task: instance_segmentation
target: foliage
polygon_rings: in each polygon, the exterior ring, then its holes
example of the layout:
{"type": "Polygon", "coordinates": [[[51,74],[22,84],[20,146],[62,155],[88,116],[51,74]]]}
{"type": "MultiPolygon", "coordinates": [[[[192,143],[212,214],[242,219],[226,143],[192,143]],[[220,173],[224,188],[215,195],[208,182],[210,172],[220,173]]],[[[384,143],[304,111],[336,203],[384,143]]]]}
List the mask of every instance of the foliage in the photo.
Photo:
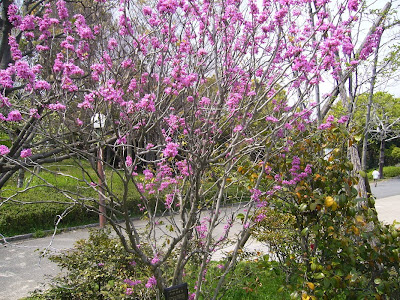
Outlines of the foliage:
{"type": "MultiPolygon", "coordinates": [[[[389,178],[396,177],[400,176],[400,167],[394,166],[388,166],[383,168],[383,177],[385,178],[389,178]]],[[[373,170],[372,170],[368,172],[368,178],[372,179],[372,174],[373,170]]]]}
{"type": "MultiPolygon", "coordinates": [[[[151,273],[149,269],[141,268],[136,262],[135,255],[126,253],[118,239],[111,236],[109,230],[92,230],[88,239],[76,242],[74,248],[64,253],[52,255],[50,259],[63,269],[57,277],[53,278],[49,289],[45,291],[35,291],[28,299],[125,299],[152,299],[154,290],[144,287],[151,273]]],[[[232,288],[222,290],[221,295],[225,300],[254,299],[285,299],[289,293],[277,292],[284,279],[283,274],[275,262],[269,260],[268,256],[262,256],[255,259],[248,258],[244,261],[239,263],[227,280],[231,283],[232,288]]],[[[212,262],[206,276],[206,285],[215,285],[215,279],[221,275],[221,265],[217,262],[212,262]]],[[[199,265],[189,265],[185,271],[185,278],[190,286],[194,286],[199,265]]],[[[201,299],[207,299],[202,296],[201,299]]]]}
{"type": "Polygon", "coordinates": [[[0,230],[4,236],[11,236],[20,234],[33,233],[37,231],[50,230],[54,229],[55,224],[58,220],[58,216],[64,215],[66,210],[69,212],[63,217],[63,221],[59,224],[58,228],[62,228],[93,223],[98,222],[98,215],[79,206],[71,207],[66,205],[51,203],[41,203],[27,206],[5,204],[1,207],[0,214],[0,230]]]}
{"type": "Polygon", "coordinates": [[[395,161],[395,163],[399,163],[400,161],[400,147],[394,146],[394,145],[390,148],[390,152],[388,156],[387,154],[386,157],[392,157],[395,161]]]}
{"type": "Polygon", "coordinates": [[[348,299],[372,298],[381,299],[394,299],[400,296],[399,266],[400,230],[393,226],[383,225],[378,221],[373,198],[368,199],[358,198],[358,193],[353,187],[357,179],[351,174],[352,166],[347,160],[347,143],[354,143],[353,138],[340,126],[332,126],[327,130],[319,133],[307,139],[294,141],[291,151],[277,156],[271,169],[285,179],[289,179],[293,174],[293,162],[297,160],[301,171],[307,163],[312,162],[313,175],[297,182],[293,185],[285,185],[267,198],[276,214],[266,210],[259,211],[264,217],[256,229],[256,237],[270,245],[287,275],[286,287],[292,291],[292,298],[315,299],[335,299],[339,296],[348,299]],[[326,148],[332,149],[324,158],[321,153],[326,148]],[[275,224],[281,224],[274,231],[275,224]]]}
{"type": "Polygon", "coordinates": [[[143,268],[136,264],[138,258],[133,254],[127,254],[120,242],[117,238],[111,236],[109,230],[92,230],[87,240],[81,240],[76,242],[74,248],[63,253],[53,255],[49,258],[64,270],[56,277],[52,279],[51,287],[46,291],[42,292],[38,291],[31,296],[40,299],[121,299],[127,298],[132,299],[154,299],[155,290],[151,288],[146,288],[145,285],[151,273],[148,268],[143,268]]]}
{"type": "MultiPolygon", "coordinates": [[[[0,232],[5,236],[10,236],[20,234],[31,233],[40,230],[48,230],[53,229],[57,222],[59,228],[81,225],[98,222],[98,215],[90,209],[84,207],[76,202],[72,201],[70,197],[85,201],[84,199],[96,198],[99,195],[92,189],[87,187],[86,183],[79,179],[80,172],[76,164],[73,160],[67,160],[60,164],[51,164],[44,166],[38,177],[33,175],[25,179],[25,186],[22,188],[17,188],[14,184],[10,183],[2,189],[2,198],[11,198],[3,202],[0,208],[0,232]],[[27,206],[26,203],[32,203],[27,206]]],[[[132,187],[128,195],[127,207],[131,216],[138,215],[140,211],[137,205],[139,198],[138,194],[132,187]]],[[[112,183],[114,193],[118,194],[122,190],[121,186],[121,182],[116,176],[113,179],[106,168],[106,175],[112,183]]],[[[93,171],[91,173],[89,164],[85,163],[84,166],[88,173],[88,180],[92,181],[95,175],[93,171]]],[[[90,206],[90,200],[86,200],[90,206]]]]}
{"type": "MultiPolygon", "coordinates": [[[[250,253],[243,256],[245,257],[235,268],[235,270],[227,277],[227,288],[221,290],[219,295],[220,299],[229,300],[249,300],[286,299],[289,297],[289,293],[280,289],[285,279],[285,274],[281,270],[275,261],[270,261],[268,255],[255,257],[250,253]]],[[[222,264],[219,262],[213,262],[207,272],[205,285],[211,290],[215,288],[216,280],[222,273],[222,264]]],[[[201,295],[200,299],[207,299],[207,293],[201,295]]],[[[189,285],[194,283],[189,277],[188,279],[189,285]]]]}

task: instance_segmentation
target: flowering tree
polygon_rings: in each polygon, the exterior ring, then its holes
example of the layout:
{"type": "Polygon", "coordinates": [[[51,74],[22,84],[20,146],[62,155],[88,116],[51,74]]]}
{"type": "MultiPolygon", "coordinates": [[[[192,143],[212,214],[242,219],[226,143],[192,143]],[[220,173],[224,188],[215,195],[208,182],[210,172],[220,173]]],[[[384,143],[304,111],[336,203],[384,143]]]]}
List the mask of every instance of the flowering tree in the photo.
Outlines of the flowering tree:
{"type": "MultiPolygon", "coordinates": [[[[339,58],[338,52],[350,52],[354,48],[350,32],[360,10],[358,1],[351,0],[341,4],[333,4],[328,1],[223,1],[219,2],[162,0],[145,5],[129,0],[118,3],[100,1],[92,4],[106,11],[113,11],[114,22],[98,24],[95,11],[90,23],[82,14],[72,14],[63,0],[55,2],[28,3],[22,7],[10,3],[3,7],[7,12],[8,34],[3,33],[3,47],[11,53],[1,72],[3,128],[20,124],[20,133],[9,148],[5,144],[0,147],[3,184],[18,167],[43,166],[44,158],[54,161],[73,156],[83,175],[76,179],[99,193],[102,201],[67,191],[62,191],[72,204],[82,205],[105,216],[121,240],[127,252],[135,255],[138,262],[150,268],[152,275],[144,284],[159,297],[164,287],[183,282],[186,266],[195,259],[200,267],[192,296],[196,299],[206,293],[212,293],[205,298],[216,299],[227,274],[234,267],[241,250],[249,238],[252,225],[264,217],[254,213],[259,208],[268,204],[265,197],[312,174],[312,161],[303,168],[293,160],[292,180],[281,181],[280,175],[269,167],[275,153],[290,150],[297,133],[307,131],[317,105],[310,95],[325,75],[339,80],[342,72],[348,74],[373,51],[373,43],[364,43],[357,61],[346,64],[348,58],[339,58]],[[203,289],[208,265],[214,252],[231,244],[233,251],[224,259],[223,271],[213,291],[203,289]],[[138,206],[147,225],[144,231],[137,228],[130,218],[129,192],[136,189],[140,199],[138,206]],[[97,149],[112,148],[123,162],[117,165],[109,163],[97,149]],[[243,204],[227,216],[221,213],[222,205],[233,202],[243,204]],[[241,220],[241,230],[233,239],[228,235],[238,216],[241,220]],[[105,124],[95,129],[92,120],[104,118],[105,124]],[[214,233],[218,224],[225,228],[219,236],[214,233]],[[81,161],[91,161],[92,173],[81,161]],[[102,165],[106,166],[107,176],[103,177],[102,165]]],[[[333,120],[330,116],[317,130],[331,128],[333,120]]],[[[367,39],[380,34],[374,30],[367,39]]]]}

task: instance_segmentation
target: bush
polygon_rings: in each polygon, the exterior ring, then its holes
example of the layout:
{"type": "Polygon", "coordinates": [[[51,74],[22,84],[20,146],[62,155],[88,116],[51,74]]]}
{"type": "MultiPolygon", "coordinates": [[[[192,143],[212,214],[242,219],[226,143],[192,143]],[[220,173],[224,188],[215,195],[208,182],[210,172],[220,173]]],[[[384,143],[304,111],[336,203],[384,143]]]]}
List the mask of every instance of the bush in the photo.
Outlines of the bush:
{"type": "Polygon", "coordinates": [[[30,299],[77,299],[81,300],[104,299],[154,299],[155,293],[155,288],[146,288],[145,286],[150,276],[150,269],[141,267],[139,262],[137,265],[138,258],[133,255],[126,252],[117,238],[111,237],[109,230],[91,230],[88,240],[81,240],[76,243],[74,248],[63,253],[51,256],[50,260],[58,264],[64,271],[52,280],[51,287],[46,291],[35,291],[32,295],[30,299]]]}
{"type": "MultiPolygon", "coordinates": [[[[82,175],[74,164],[67,164],[59,166],[55,164],[48,166],[49,169],[64,173],[71,176],[63,176],[46,171],[41,171],[40,174],[44,181],[37,177],[27,178],[26,180],[33,188],[22,192],[23,189],[16,188],[15,184],[11,183],[4,188],[1,192],[2,198],[12,197],[12,200],[0,205],[0,233],[6,237],[21,234],[32,233],[37,231],[54,229],[54,225],[58,215],[62,215],[67,209],[68,213],[64,216],[62,221],[59,225],[60,228],[88,224],[98,222],[98,215],[67,198],[61,191],[67,191],[68,195],[80,201],[85,201],[90,204],[90,199],[97,199],[98,196],[94,190],[87,187],[86,183],[71,177],[74,176],[78,177],[82,175]],[[43,186],[45,181],[56,186],[58,190],[49,186],[43,186]]],[[[133,216],[139,214],[139,209],[137,206],[138,195],[134,188],[128,197],[127,207],[133,216]]],[[[122,190],[120,183],[115,176],[112,180],[114,192],[117,197],[122,190]]],[[[83,166],[89,169],[89,166],[85,165],[83,166]]],[[[111,177],[107,170],[106,174],[111,177]]]]}
{"type": "MultiPolygon", "coordinates": [[[[74,248],[62,254],[55,255],[49,258],[63,269],[61,274],[52,279],[51,287],[46,291],[35,291],[28,299],[34,300],[53,299],[134,299],[154,299],[156,290],[152,288],[148,289],[146,285],[151,273],[149,269],[140,265],[139,258],[126,252],[117,238],[111,237],[109,230],[92,230],[88,239],[77,242],[74,248]]],[[[221,291],[222,300],[248,300],[287,299],[288,293],[284,291],[277,292],[284,279],[284,275],[277,266],[276,262],[268,261],[268,255],[251,260],[240,262],[232,273],[228,276],[229,286],[221,291]]],[[[206,286],[211,287],[216,284],[216,279],[223,273],[218,262],[213,262],[206,274],[206,286]]],[[[191,288],[195,287],[199,266],[191,263],[185,271],[185,279],[191,288]]],[[[210,299],[203,295],[202,299],[210,299]]]]}
{"type": "MultiPolygon", "coordinates": [[[[394,166],[387,166],[383,168],[383,177],[386,178],[391,178],[400,176],[400,167],[394,166]]],[[[372,174],[373,170],[370,170],[368,173],[368,178],[371,179],[372,179],[372,174]]]]}
{"type": "Polygon", "coordinates": [[[255,236],[269,245],[271,250],[280,263],[281,270],[287,274],[286,288],[292,291],[291,299],[400,299],[400,270],[399,266],[400,230],[392,226],[382,225],[378,221],[373,198],[366,199],[358,197],[358,193],[354,186],[358,179],[352,176],[352,165],[347,159],[347,140],[354,141],[337,127],[292,145],[291,153],[278,154],[275,161],[276,165],[274,170],[285,180],[291,180],[294,172],[293,161],[300,165],[296,168],[303,171],[312,161],[312,176],[305,177],[294,185],[287,185],[275,191],[268,199],[273,209],[262,209],[256,217],[260,221],[255,229],[255,236]],[[324,147],[335,149],[325,158],[321,157],[322,148],[321,141],[325,141],[324,147]]]}
{"type": "MultiPolygon", "coordinates": [[[[57,220],[57,216],[61,215],[69,207],[65,205],[52,203],[37,203],[39,204],[20,205],[6,204],[1,207],[0,214],[0,233],[7,237],[20,234],[31,233],[39,231],[54,229],[55,223],[57,220]]],[[[60,224],[60,228],[68,227],[86,224],[94,223],[98,221],[98,215],[93,212],[89,212],[85,209],[79,206],[74,206],[64,218],[60,224]]]]}

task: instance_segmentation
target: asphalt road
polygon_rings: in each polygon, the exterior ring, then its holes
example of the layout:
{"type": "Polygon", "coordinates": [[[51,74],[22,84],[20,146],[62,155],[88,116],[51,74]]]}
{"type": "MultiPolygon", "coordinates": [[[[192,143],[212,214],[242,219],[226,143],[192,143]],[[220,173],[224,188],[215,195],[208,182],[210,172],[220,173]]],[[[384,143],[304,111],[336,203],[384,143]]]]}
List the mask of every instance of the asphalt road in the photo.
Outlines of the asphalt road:
{"type": "MultiPolygon", "coordinates": [[[[41,258],[40,251],[46,250],[54,252],[61,251],[65,249],[71,248],[76,240],[88,237],[88,229],[72,231],[55,236],[54,241],[49,237],[34,239],[29,239],[17,242],[8,243],[4,245],[0,244],[0,300],[13,300],[28,296],[31,291],[42,288],[49,282],[49,277],[54,276],[60,271],[56,265],[52,263],[46,258],[41,258]]],[[[378,212],[378,216],[380,220],[386,223],[391,223],[396,219],[400,221],[400,179],[396,178],[379,182],[377,187],[371,186],[373,194],[377,197],[375,206],[378,212]]],[[[248,246],[248,250],[267,250],[264,245],[253,241],[248,246]]],[[[222,249],[217,253],[215,258],[218,259],[218,255],[222,255],[224,251],[228,251],[230,249],[222,249]]]]}
{"type": "Polygon", "coordinates": [[[400,178],[392,178],[394,179],[381,180],[377,183],[377,187],[375,187],[373,182],[370,182],[372,192],[377,199],[379,199],[393,196],[400,195],[400,178]]]}

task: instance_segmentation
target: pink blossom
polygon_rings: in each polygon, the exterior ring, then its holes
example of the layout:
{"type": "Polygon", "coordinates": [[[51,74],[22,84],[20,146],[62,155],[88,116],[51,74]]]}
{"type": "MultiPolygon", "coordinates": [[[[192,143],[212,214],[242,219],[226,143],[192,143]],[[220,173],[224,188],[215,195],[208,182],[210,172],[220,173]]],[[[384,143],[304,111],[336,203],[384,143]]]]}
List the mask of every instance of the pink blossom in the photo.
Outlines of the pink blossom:
{"type": "Polygon", "coordinates": [[[169,142],[163,152],[163,155],[166,157],[174,157],[178,154],[178,150],[179,146],[177,143],[169,142]]]}
{"type": "Polygon", "coordinates": [[[80,14],[77,14],[73,16],[76,20],[75,22],[76,30],[79,35],[81,39],[93,39],[94,37],[93,33],[89,26],[87,26],[85,18],[80,14]]]}
{"type": "Polygon", "coordinates": [[[4,145],[0,145],[0,155],[2,156],[7,155],[10,151],[8,147],[4,145]]]}
{"type": "Polygon", "coordinates": [[[131,156],[127,156],[126,159],[125,163],[127,167],[131,167],[133,162],[132,159],[132,157],[131,156]]]}
{"type": "Polygon", "coordinates": [[[271,121],[269,122],[275,123],[279,121],[278,119],[272,116],[268,116],[264,119],[266,119],[266,121],[271,121]]]}
{"type": "Polygon", "coordinates": [[[145,287],[149,289],[150,288],[154,288],[152,287],[156,286],[157,282],[156,278],[153,276],[151,277],[150,277],[145,285],[145,287]]]}
{"type": "Polygon", "coordinates": [[[39,90],[50,90],[51,88],[50,84],[47,81],[43,80],[39,80],[34,83],[34,89],[39,90]]]}
{"type": "Polygon", "coordinates": [[[108,46],[107,46],[109,50],[113,50],[117,45],[117,40],[114,38],[110,38],[108,42],[108,46]]]}
{"type": "Polygon", "coordinates": [[[83,121],[78,118],[77,117],[75,121],[78,126],[82,126],[83,125],[83,121]]]}
{"type": "Polygon", "coordinates": [[[38,44],[37,46],[36,44],[36,50],[40,52],[42,51],[46,51],[50,49],[48,46],[38,44]]]}
{"type": "Polygon", "coordinates": [[[174,199],[174,194],[172,193],[168,194],[166,196],[165,206],[170,209],[174,199]]]}
{"type": "Polygon", "coordinates": [[[142,10],[144,15],[146,15],[150,16],[152,14],[152,10],[151,7],[147,6],[144,6],[142,10]]]}
{"type": "Polygon", "coordinates": [[[56,111],[59,111],[66,110],[66,106],[65,105],[60,103],[57,101],[58,102],[54,103],[48,105],[48,109],[56,111]]]}
{"type": "Polygon", "coordinates": [[[6,120],[8,121],[17,122],[21,121],[22,120],[22,116],[20,112],[18,110],[14,110],[10,112],[9,113],[6,120]]]}
{"type": "Polygon", "coordinates": [[[77,85],[74,84],[72,80],[69,76],[64,76],[63,78],[62,85],[62,89],[66,90],[70,92],[74,92],[78,91],[78,89],[77,85]]]}
{"type": "Polygon", "coordinates": [[[158,11],[162,14],[165,13],[169,13],[173,14],[176,10],[178,6],[178,2],[175,0],[159,0],[157,7],[158,11]]]}
{"type": "MultiPolygon", "coordinates": [[[[124,282],[130,286],[135,286],[139,284],[141,284],[141,280],[136,280],[134,281],[129,279],[125,279],[124,282]]],[[[136,263],[135,264],[136,266],[136,263]]]]}
{"type": "Polygon", "coordinates": [[[22,31],[34,30],[35,28],[35,19],[36,19],[34,15],[26,15],[22,20],[21,24],[19,25],[19,29],[22,31]]]}
{"type": "Polygon", "coordinates": [[[134,91],[137,87],[137,82],[135,78],[132,78],[130,82],[128,87],[128,91],[134,91]]]}
{"type": "Polygon", "coordinates": [[[127,295],[131,295],[133,293],[133,289],[131,288],[126,288],[125,294],[127,295]]]}
{"type": "Polygon", "coordinates": [[[25,79],[31,81],[29,82],[33,82],[35,75],[34,71],[30,68],[27,62],[22,60],[19,60],[15,63],[16,73],[21,79],[25,79]]]}
{"type": "Polygon", "coordinates": [[[61,61],[65,58],[64,57],[62,53],[58,53],[56,56],[56,59],[54,60],[53,69],[54,72],[59,72],[64,69],[64,63],[61,61]]]}
{"type": "Polygon", "coordinates": [[[104,72],[105,68],[104,64],[94,64],[89,67],[93,70],[92,75],[91,74],[93,80],[98,81],[99,81],[99,74],[104,72]]]}
{"type": "Polygon", "coordinates": [[[129,57],[128,59],[125,59],[121,64],[122,68],[126,68],[125,69],[131,66],[132,65],[132,61],[129,57]]]}
{"type": "Polygon", "coordinates": [[[26,158],[32,156],[32,152],[31,149],[25,149],[21,151],[20,157],[22,158],[26,158]]]}
{"type": "Polygon", "coordinates": [[[207,51],[204,49],[202,48],[198,50],[197,55],[202,56],[207,54],[207,51]]]}
{"type": "Polygon", "coordinates": [[[120,28],[119,33],[122,35],[132,34],[133,33],[133,29],[131,23],[131,22],[128,17],[127,17],[123,14],[122,14],[119,19],[119,24],[120,28]]]}
{"type": "Polygon", "coordinates": [[[156,264],[160,262],[160,258],[159,260],[158,256],[156,256],[151,260],[151,264],[155,265],[156,264]]]}
{"type": "Polygon", "coordinates": [[[77,66],[72,63],[65,63],[64,66],[64,74],[68,76],[74,75],[78,75],[82,76],[84,75],[84,71],[79,67],[77,66]]]}
{"type": "Polygon", "coordinates": [[[10,70],[0,70],[0,85],[1,85],[6,88],[12,88],[13,86],[13,82],[12,77],[10,73],[10,70]]]}
{"type": "Polygon", "coordinates": [[[186,176],[188,176],[193,173],[192,172],[191,166],[188,164],[186,158],[185,160],[179,161],[176,162],[176,167],[177,165],[179,172],[180,170],[181,175],[186,176]]]}
{"type": "Polygon", "coordinates": [[[211,100],[207,97],[202,97],[200,101],[199,100],[199,105],[202,107],[209,105],[211,102],[211,100]]]}
{"type": "Polygon", "coordinates": [[[242,125],[238,125],[234,127],[233,131],[234,133],[239,132],[243,130],[243,126],[242,125]]]}
{"type": "Polygon", "coordinates": [[[256,189],[251,189],[250,191],[252,194],[251,199],[256,202],[259,202],[260,201],[260,197],[262,194],[262,192],[260,190],[256,189]]]}
{"type": "Polygon", "coordinates": [[[154,175],[153,174],[150,170],[146,169],[143,171],[143,173],[145,176],[145,180],[150,180],[152,179],[154,175]]]}
{"type": "Polygon", "coordinates": [[[348,9],[351,11],[357,11],[358,9],[358,4],[359,6],[358,0],[349,0],[348,3],[348,9]]]}
{"type": "Polygon", "coordinates": [[[65,1],[61,0],[57,1],[56,5],[58,12],[59,18],[62,20],[67,20],[69,17],[68,11],[65,5],[65,1]]]}
{"type": "Polygon", "coordinates": [[[340,124],[346,123],[349,119],[349,117],[347,116],[343,116],[336,122],[340,124]]]}
{"type": "Polygon", "coordinates": [[[155,110],[155,104],[154,102],[155,98],[155,94],[147,94],[136,104],[136,108],[139,110],[144,110],[148,112],[154,112],[155,110]]]}
{"type": "Polygon", "coordinates": [[[255,222],[260,222],[266,218],[266,215],[262,213],[258,215],[257,215],[255,219],[255,222]]]}
{"type": "Polygon", "coordinates": [[[329,115],[326,120],[326,122],[333,122],[334,120],[335,119],[333,115],[329,115]]]}
{"type": "Polygon", "coordinates": [[[6,106],[7,107],[11,107],[11,103],[9,102],[9,98],[4,96],[1,93],[0,95],[0,100],[1,104],[0,107],[6,106]]]}
{"type": "Polygon", "coordinates": [[[30,117],[37,118],[35,119],[40,119],[40,115],[38,114],[38,110],[34,108],[31,108],[29,112],[30,117]]]}
{"type": "Polygon", "coordinates": [[[20,25],[22,21],[22,17],[19,15],[18,14],[19,10],[16,4],[10,4],[8,7],[7,16],[8,14],[8,19],[12,25],[16,27],[20,25]]]}

